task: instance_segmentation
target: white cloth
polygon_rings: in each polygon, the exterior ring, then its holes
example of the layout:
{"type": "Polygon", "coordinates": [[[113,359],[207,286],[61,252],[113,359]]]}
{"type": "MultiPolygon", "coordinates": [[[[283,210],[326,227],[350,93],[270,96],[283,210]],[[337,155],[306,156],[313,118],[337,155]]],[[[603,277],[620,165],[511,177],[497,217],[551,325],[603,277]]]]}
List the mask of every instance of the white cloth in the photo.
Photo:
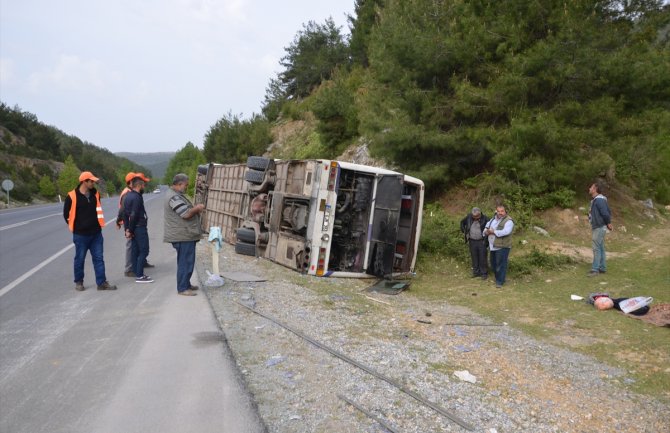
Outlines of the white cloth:
{"type": "Polygon", "coordinates": [[[210,227],[208,241],[210,242],[214,242],[216,247],[217,252],[218,250],[219,252],[222,246],[222,239],[223,241],[221,229],[220,227],[210,227]]]}

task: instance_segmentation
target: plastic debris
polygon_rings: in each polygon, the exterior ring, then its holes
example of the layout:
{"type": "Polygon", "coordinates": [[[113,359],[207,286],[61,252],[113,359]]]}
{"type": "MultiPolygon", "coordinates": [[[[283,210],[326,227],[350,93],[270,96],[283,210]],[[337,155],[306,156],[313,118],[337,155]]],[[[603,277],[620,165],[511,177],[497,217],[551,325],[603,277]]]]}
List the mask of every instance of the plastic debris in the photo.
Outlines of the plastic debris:
{"type": "Polygon", "coordinates": [[[206,270],[207,276],[208,274],[208,279],[206,280],[205,285],[209,287],[219,287],[223,285],[224,283],[224,279],[219,275],[214,274],[206,270]]]}
{"type": "Polygon", "coordinates": [[[461,371],[455,371],[454,374],[456,377],[463,381],[471,383],[476,383],[476,377],[471,374],[470,374],[468,370],[463,370],[461,371]]]}
{"type": "Polygon", "coordinates": [[[463,353],[471,352],[472,350],[471,348],[461,345],[457,345],[453,347],[456,350],[463,353]]]}
{"type": "Polygon", "coordinates": [[[572,294],[571,296],[571,300],[575,301],[576,300],[581,300],[585,299],[581,296],[576,295],[572,294]]]}
{"type": "Polygon", "coordinates": [[[281,355],[274,355],[265,363],[266,367],[269,367],[274,366],[285,361],[285,357],[281,355]]]}

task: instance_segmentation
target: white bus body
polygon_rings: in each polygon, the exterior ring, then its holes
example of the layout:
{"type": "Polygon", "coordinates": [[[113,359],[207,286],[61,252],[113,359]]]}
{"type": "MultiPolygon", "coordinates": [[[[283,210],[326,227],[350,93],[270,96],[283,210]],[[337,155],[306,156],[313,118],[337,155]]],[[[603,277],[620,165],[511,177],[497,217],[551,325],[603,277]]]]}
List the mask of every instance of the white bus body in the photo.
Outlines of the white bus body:
{"type": "Polygon", "coordinates": [[[301,272],[316,276],[389,278],[412,274],[415,266],[421,228],[424,193],[424,185],[421,180],[386,169],[332,160],[274,160],[251,156],[246,164],[210,164],[199,168],[196,186],[196,202],[205,203],[206,209],[203,220],[203,231],[215,226],[221,227],[224,240],[235,245],[236,252],[265,258],[301,272]]]}

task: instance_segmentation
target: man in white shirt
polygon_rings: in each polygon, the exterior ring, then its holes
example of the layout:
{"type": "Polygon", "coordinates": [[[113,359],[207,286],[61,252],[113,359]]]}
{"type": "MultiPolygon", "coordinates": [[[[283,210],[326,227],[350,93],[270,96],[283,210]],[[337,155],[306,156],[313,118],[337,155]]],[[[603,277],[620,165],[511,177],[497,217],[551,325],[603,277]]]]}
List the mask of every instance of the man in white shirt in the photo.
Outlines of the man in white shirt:
{"type": "Polygon", "coordinates": [[[512,245],[512,235],[514,227],[514,223],[511,217],[507,214],[506,207],[501,204],[496,207],[496,215],[487,223],[482,236],[487,236],[489,244],[491,267],[495,275],[496,285],[497,288],[502,288],[505,282],[509,255],[512,245]]]}

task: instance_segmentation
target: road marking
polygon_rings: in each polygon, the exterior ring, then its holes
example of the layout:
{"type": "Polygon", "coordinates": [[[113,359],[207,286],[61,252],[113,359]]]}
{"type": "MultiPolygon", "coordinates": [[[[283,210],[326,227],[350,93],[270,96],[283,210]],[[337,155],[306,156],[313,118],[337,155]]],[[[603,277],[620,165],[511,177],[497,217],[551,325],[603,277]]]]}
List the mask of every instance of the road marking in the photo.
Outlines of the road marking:
{"type": "Polygon", "coordinates": [[[0,231],[1,231],[21,226],[39,220],[58,215],[62,215],[62,213],[53,213],[55,214],[50,214],[42,217],[36,218],[5,226],[0,227],[0,231]]]}
{"type": "Polygon", "coordinates": [[[74,244],[70,244],[38,265],[33,268],[0,290],[0,297],[3,296],[18,285],[31,276],[40,270],[45,266],[63,254],[74,246],[74,244]]]}
{"type": "MultiPolygon", "coordinates": [[[[18,285],[50,263],[54,260],[59,257],[70,249],[74,247],[74,244],[70,244],[42,262],[6,286],[0,289],[0,297],[4,296],[4,295],[10,291],[18,285]]],[[[107,225],[116,220],[114,219],[107,221],[105,225],[107,225]]]]}

